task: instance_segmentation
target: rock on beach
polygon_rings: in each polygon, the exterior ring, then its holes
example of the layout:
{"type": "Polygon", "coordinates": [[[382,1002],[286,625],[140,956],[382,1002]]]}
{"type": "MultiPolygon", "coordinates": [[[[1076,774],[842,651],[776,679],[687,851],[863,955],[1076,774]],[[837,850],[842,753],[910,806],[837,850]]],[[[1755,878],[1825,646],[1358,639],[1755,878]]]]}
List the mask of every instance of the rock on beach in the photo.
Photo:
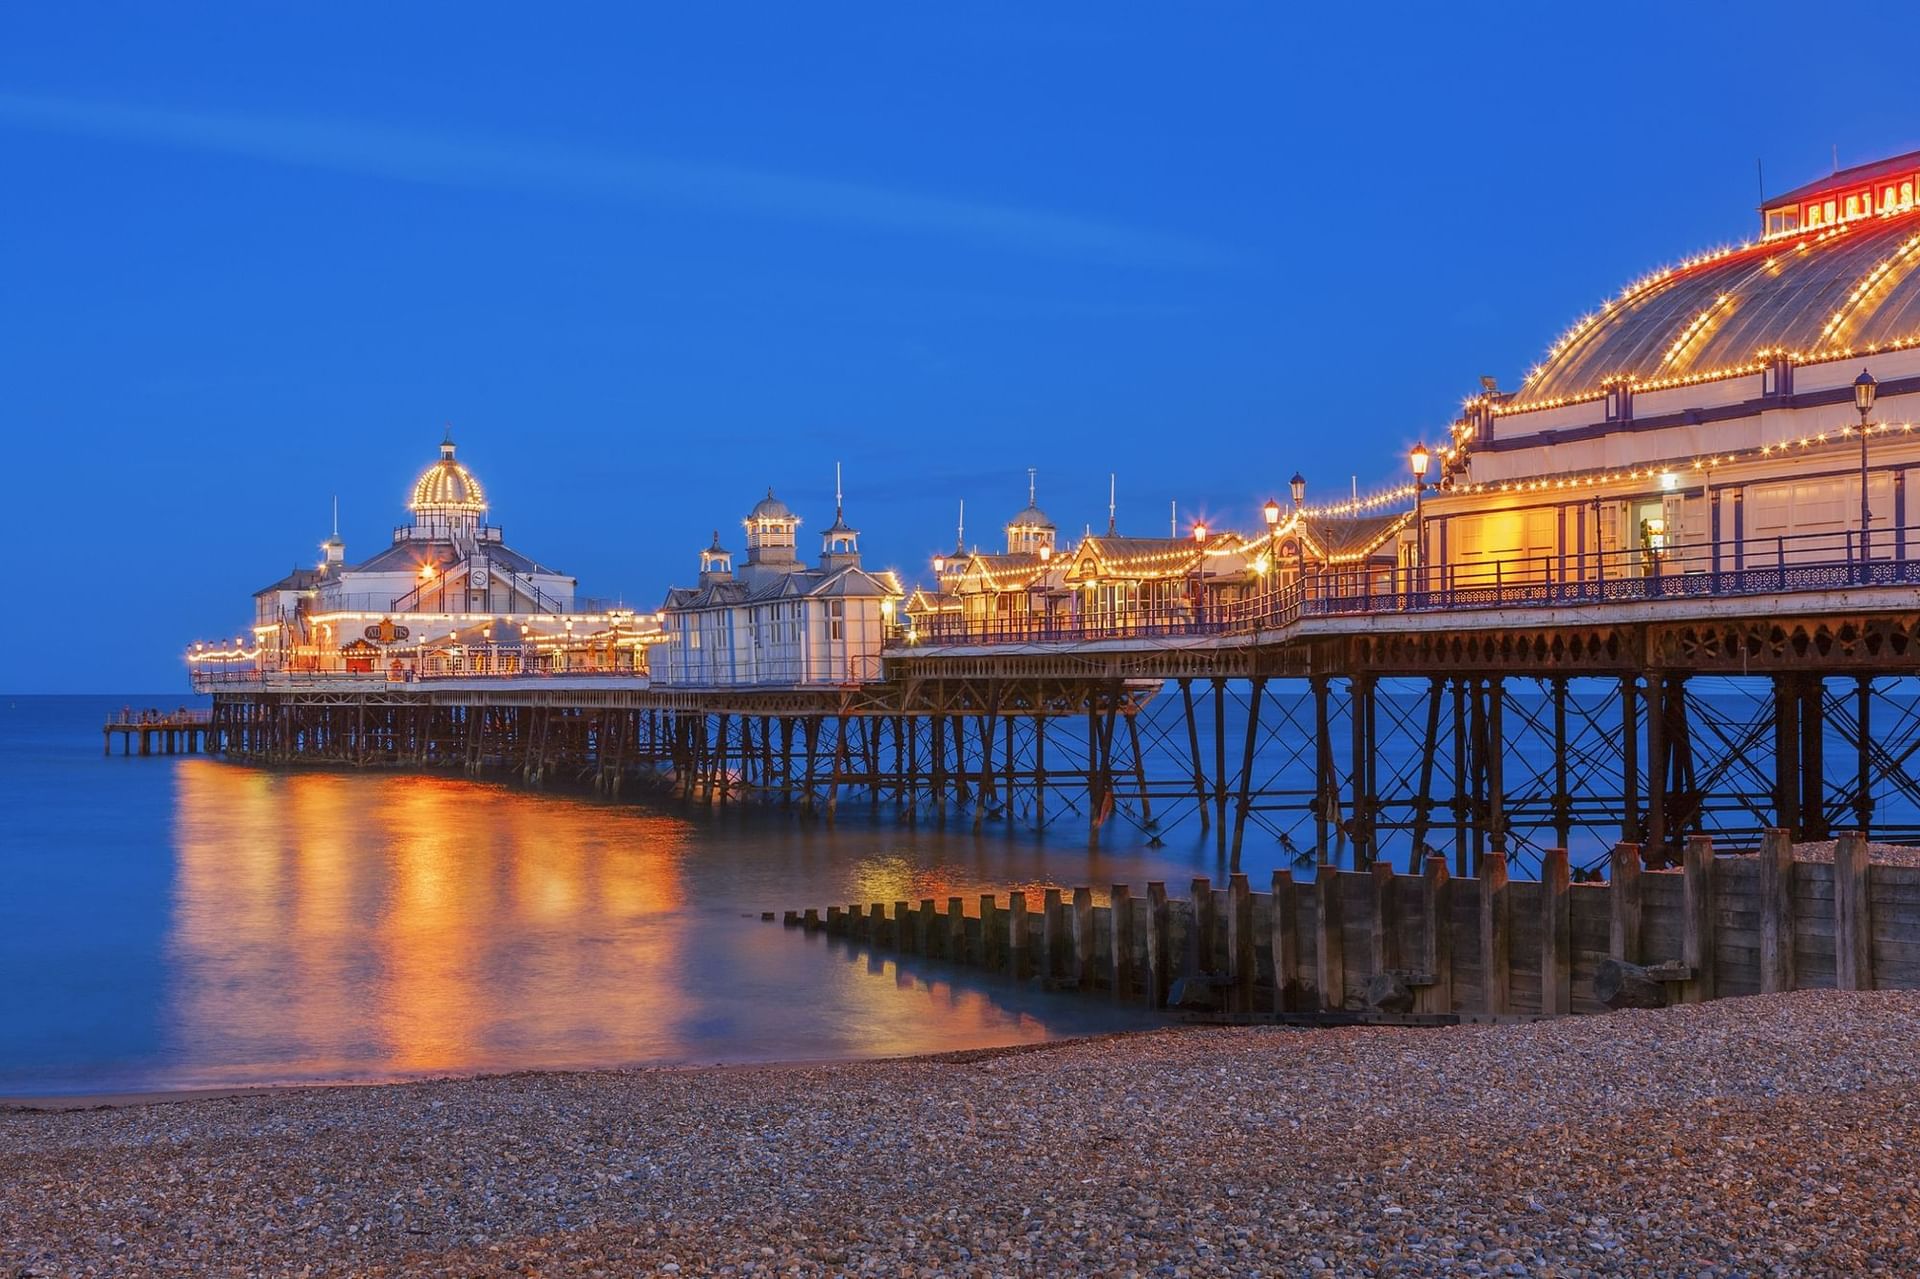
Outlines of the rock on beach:
{"type": "Polygon", "coordinates": [[[1920,1272],[1920,994],[1806,992],[1529,1024],[1439,1028],[1188,1028],[942,1057],[804,1067],[534,1074],[384,1086],[293,1090],[102,1109],[0,1113],[0,1276],[1139,1275],[1905,1275],[1920,1272]]]}

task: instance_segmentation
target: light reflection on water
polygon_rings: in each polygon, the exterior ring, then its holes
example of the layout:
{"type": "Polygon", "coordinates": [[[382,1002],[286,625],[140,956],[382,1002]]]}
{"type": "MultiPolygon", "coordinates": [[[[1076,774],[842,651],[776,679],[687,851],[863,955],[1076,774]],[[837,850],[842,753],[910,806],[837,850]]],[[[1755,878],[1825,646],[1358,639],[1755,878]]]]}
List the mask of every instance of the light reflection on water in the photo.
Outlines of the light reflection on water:
{"type": "Polygon", "coordinates": [[[1095,853],[1071,818],[1045,840],[997,828],[910,829],[847,804],[835,829],[780,813],[700,811],[545,794],[439,777],[255,770],[198,758],[102,759],[95,734],[126,698],[17,698],[0,707],[0,1096],[406,1076],[543,1067],[816,1059],[953,1050],[1140,1025],[1144,1016],[1089,997],[1050,994],[926,960],[898,962],[759,920],[761,910],[966,896],[1058,885],[1167,882],[1179,892],[1191,875],[1222,873],[1210,846],[1148,853],[1125,842],[1095,853]]]}
{"type": "Polygon", "coordinates": [[[169,1083],[187,1085],[278,1079],[383,1076],[559,1065],[864,1056],[1010,1043],[1140,1022],[1138,1015],[929,966],[900,965],[759,921],[758,910],[841,901],[890,901],[993,889],[1006,875],[1037,886],[1037,850],[1013,842],[863,829],[802,829],[785,817],[699,824],[679,814],[438,778],[312,773],[275,774],[198,760],[178,763],[174,846],[177,863],[167,941],[169,1083]]]}

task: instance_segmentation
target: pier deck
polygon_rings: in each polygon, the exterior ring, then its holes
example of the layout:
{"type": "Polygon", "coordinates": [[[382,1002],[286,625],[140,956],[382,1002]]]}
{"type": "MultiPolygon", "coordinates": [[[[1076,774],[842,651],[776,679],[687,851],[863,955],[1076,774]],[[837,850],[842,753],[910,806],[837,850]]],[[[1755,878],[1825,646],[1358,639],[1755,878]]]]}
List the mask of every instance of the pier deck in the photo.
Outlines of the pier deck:
{"type": "Polygon", "coordinates": [[[126,710],[103,725],[103,754],[111,756],[116,737],[120,741],[123,755],[132,755],[137,740],[139,755],[195,753],[212,750],[212,711],[178,709],[170,712],[126,710]]]}

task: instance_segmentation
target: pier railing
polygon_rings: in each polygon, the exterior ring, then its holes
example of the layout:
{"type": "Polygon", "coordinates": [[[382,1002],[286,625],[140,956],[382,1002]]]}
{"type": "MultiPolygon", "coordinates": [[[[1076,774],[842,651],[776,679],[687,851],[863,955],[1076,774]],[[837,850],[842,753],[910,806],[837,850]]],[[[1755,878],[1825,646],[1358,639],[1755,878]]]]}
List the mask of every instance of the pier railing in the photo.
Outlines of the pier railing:
{"type": "Polygon", "coordinates": [[[1821,593],[1860,588],[1920,585],[1920,556],[1909,556],[1909,536],[1904,527],[1871,533],[1864,551],[1856,531],[1721,540],[1684,546],[1652,546],[1382,569],[1312,570],[1233,603],[1181,612],[1135,615],[1120,613],[1022,615],[985,619],[948,615],[921,621],[904,639],[915,644],[1069,643],[1112,640],[1247,635],[1291,625],[1303,618],[1556,607],[1627,602],[1821,593]]]}

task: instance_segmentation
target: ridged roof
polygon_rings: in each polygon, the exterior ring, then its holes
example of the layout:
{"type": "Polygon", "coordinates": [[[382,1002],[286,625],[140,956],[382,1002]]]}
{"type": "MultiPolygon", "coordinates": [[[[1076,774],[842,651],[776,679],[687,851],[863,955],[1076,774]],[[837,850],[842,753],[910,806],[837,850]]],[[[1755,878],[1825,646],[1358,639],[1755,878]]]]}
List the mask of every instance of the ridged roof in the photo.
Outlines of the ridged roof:
{"type": "Polygon", "coordinates": [[[1787,351],[1802,359],[1844,355],[1912,341],[1920,329],[1920,208],[1761,242],[1652,277],[1619,296],[1561,340],[1516,394],[1515,405],[1594,395],[1614,380],[1666,385],[1749,368],[1765,361],[1771,351],[1787,351]]]}

